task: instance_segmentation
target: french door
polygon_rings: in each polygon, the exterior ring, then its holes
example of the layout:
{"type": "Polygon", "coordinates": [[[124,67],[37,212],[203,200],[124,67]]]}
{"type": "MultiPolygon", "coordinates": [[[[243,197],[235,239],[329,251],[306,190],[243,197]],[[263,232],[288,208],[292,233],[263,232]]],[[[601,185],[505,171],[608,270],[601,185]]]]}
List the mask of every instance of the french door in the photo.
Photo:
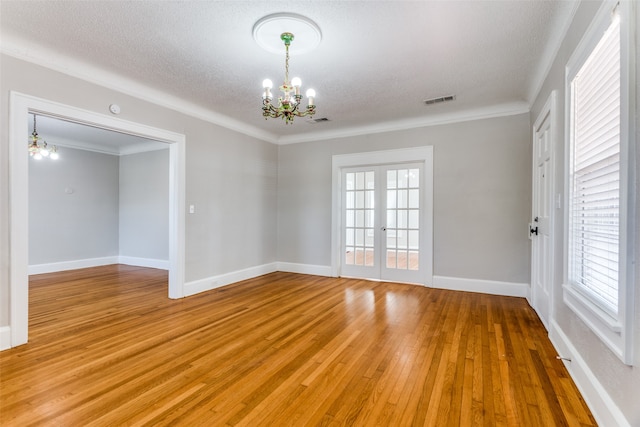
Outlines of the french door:
{"type": "Polygon", "coordinates": [[[426,262],[425,240],[422,211],[425,198],[421,186],[423,170],[423,163],[401,164],[346,168],[342,169],[342,198],[341,263],[343,276],[369,278],[390,281],[414,283],[424,283],[426,262]]]}

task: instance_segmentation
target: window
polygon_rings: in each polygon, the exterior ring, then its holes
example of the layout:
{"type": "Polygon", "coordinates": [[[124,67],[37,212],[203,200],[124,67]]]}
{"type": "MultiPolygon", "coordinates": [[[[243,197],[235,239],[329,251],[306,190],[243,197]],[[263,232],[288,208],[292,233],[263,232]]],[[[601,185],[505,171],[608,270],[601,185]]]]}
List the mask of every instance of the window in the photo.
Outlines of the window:
{"type": "Polygon", "coordinates": [[[568,203],[566,221],[566,259],[564,301],[625,363],[631,363],[632,291],[632,271],[630,267],[633,249],[627,235],[632,232],[633,210],[631,180],[633,149],[629,103],[631,69],[628,62],[634,59],[628,53],[628,26],[622,21],[630,14],[620,10],[621,6],[606,1],[569,62],[566,77],[567,96],[568,152],[566,158],[568,203]]]}

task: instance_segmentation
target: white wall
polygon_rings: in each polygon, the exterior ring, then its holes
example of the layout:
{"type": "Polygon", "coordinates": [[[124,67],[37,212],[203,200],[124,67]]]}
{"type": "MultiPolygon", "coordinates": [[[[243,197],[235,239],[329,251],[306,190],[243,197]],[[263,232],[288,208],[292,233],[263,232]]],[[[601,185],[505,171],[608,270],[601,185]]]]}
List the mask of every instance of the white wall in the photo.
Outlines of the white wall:
{"type": "Polygon", "coordinates": [[[59,160],[44,159],[38,160],[29,158],[29,265],[56,263],[84,259],[108,257],[118,255],[118,226],[119,222],[118,199],[118,157],[94,152],[59,147],[59,160]]]}
{"type": "Polygon", "coordinates": [[[278,203],[278,261],[320,266],[331,266],[331,155],[432,145],[434,149],[434,275],[441,276],[525,284],[530,282],[530,245],[527,236],[531,200],[530,123],[528,113],[514,116],[479,120],[393,132],[289,145],[279,146],[278,203]]]}
{"type": "Polygon", "coordinates": [[[160,150],[120,156],[119,161],[119,256],[124,257],[168,262],[169,254],[169,148],[160,150]]]}
{"type": "MultiPolygon", "coordinates": [[[[558,350],[574,360],[568,366],[599,422],[603,425],[617,425],[640,426],[640,264],[636,262],[635,304],[636,310],[634,338],[635,348],[634,367],[626,366],[594,334],[563,302],[562,294],[563,272],[563,212],[560,208],[556,213],[556,224],[554,240],[557,263],[553,279],[554,306],[552,310],[554,316],[551,327],[550,335],[558,350]]],[[[532,108],[531,114],[532,122],[540,113],[541,109],[553,90],[557,92],[557,131],[555,135],[556,180],[554,193],[566,196],[563,179],[565,172],[564,166],[565,122],[565,67],[571,55],[584,34],[601,4],[597,2],[581,2],[570,28],[532,108]]],[[[640,252],[640,229],[636,228],[635,232],[636,257],[640,252]]],[[[636,101],[636,105],[640,105],[640,90],[635,86],[631,95],[636,101]]],[[[636,49],[634,54],[637,61],[639,57],[640,33],[636,31],[636,49]]],[[[640,212],[640,186],[636,183],[637,212],[640,212]]],[[[632,18],[637,28],[640,23],[639,8],[636,3],[636,15],[632,18]]],[[[636,180],[639,175],[640,158],[636,161],[636,180]]],[[[636,132],[640,127],[640,117],[636,116],[636,132]]],[[[636,147],[640,139],[640,135],[636,135],[636,147]]],[[[640,73],[637,81],[640,82],[640,73]]]]}

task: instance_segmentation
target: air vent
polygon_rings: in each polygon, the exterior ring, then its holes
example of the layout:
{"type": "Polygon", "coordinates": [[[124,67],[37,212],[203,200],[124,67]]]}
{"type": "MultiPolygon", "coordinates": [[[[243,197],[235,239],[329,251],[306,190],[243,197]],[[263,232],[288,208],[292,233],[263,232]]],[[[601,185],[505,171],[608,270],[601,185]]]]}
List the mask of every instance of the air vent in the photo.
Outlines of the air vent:
{"type": "Polygon", "coordinates": [[[308,122],[312,124],[324,122],[326,122],[331,121],[328,118],[325,117],[323,118],[312,119],[308,121],[308,122]]]}
{"type": "Polygon", "coordinates": [[[446,96],[429,99],[423,102],[427,105],[431,105],[440,103],[445,102],[452,101],[456,99],[455,95],[448,95],[450,96],[446,96]]]}

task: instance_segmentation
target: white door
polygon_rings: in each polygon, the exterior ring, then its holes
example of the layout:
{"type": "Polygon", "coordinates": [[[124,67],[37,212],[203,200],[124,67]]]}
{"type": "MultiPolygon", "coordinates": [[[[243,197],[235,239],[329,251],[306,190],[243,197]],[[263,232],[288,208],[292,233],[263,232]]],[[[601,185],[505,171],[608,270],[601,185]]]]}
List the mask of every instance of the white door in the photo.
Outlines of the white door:
{"type": "Polygon", "coordinates": [[[529,228],[529,233],[532,244],[531,287],[531,304],[548,330],[549,325],[551,302],[551,290],[553,266],[552,241],[551,235],[553,207],[553,171],[552,156],[553,152],[550,102],[549,107],[544,109],[534,126],[533,157],[533,176],[532,221],[529,228]]]}
{"type": "Polygon", "coordinates": [[[425,198],[421,186],[423,170],[422,164],[397,164],[343,169],[342,174],[343,186],[343,213],[342,245],[343,250],[342,269],[342,276],[358,277],[410,283],[424,283],[426,261],[425,240],[422,210],[425,198]]]}

